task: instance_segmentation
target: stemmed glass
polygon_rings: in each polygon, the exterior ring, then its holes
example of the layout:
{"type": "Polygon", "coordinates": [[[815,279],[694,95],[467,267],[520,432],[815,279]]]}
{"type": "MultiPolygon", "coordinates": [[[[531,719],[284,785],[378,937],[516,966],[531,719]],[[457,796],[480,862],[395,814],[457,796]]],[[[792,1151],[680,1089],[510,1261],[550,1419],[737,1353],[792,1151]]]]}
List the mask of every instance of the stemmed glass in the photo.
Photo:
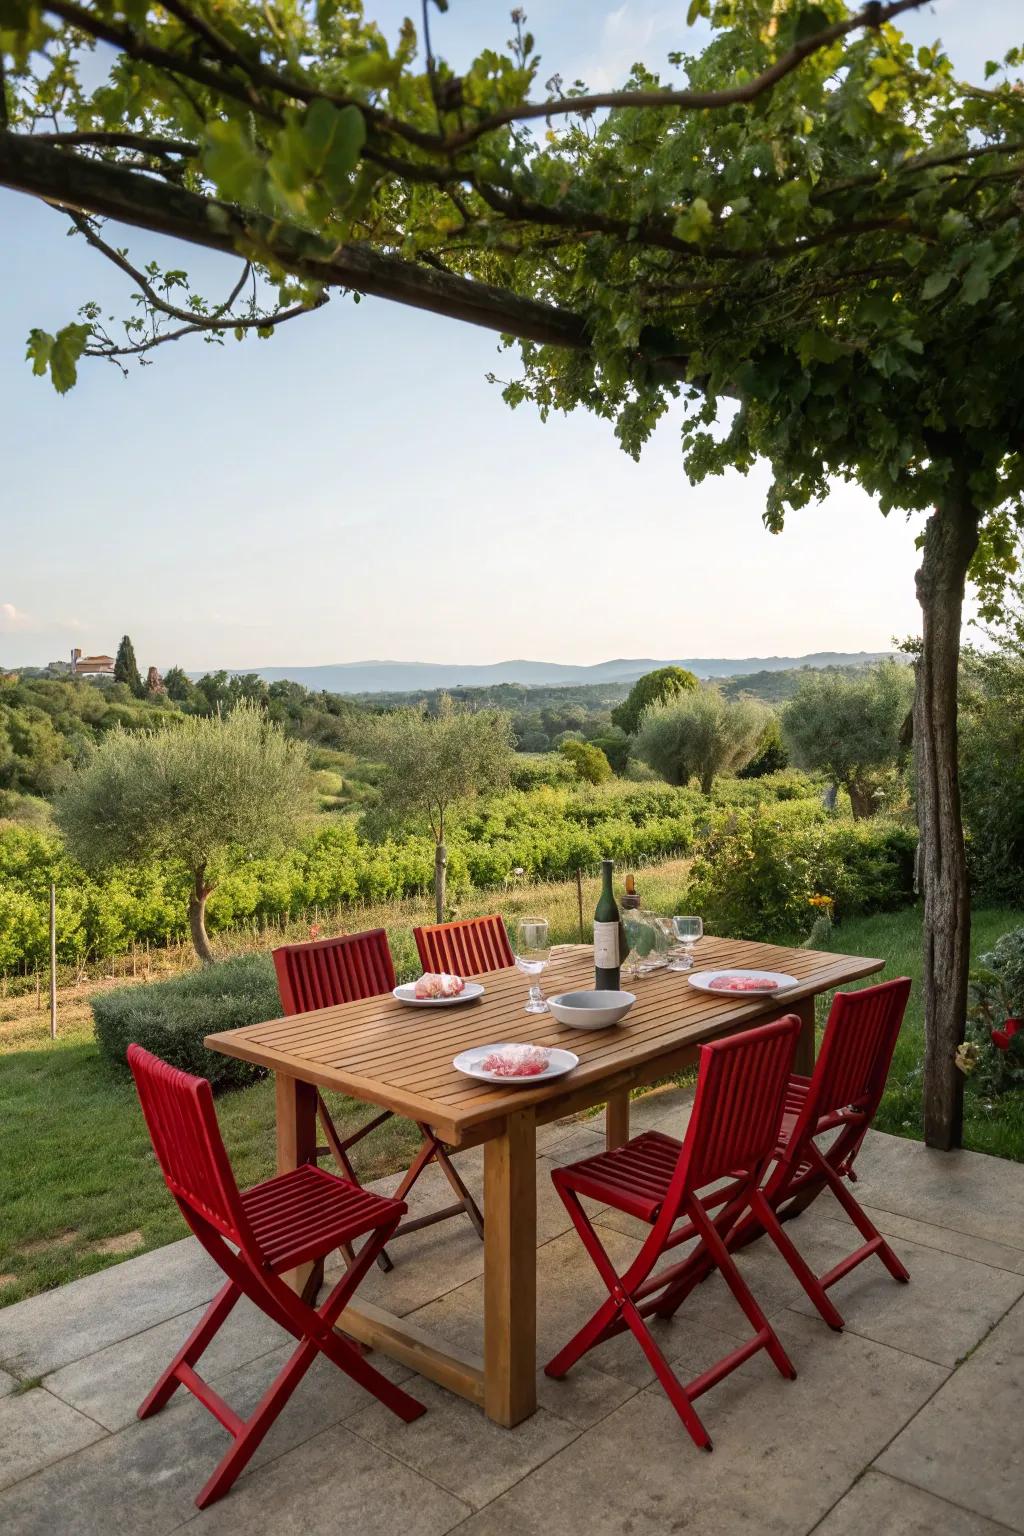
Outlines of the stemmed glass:
{"type": "MultiPolygon", "coordinates": [[[[550,956],[549,922],[545,918],[525,917],[518,921],[515,960],[517,968],[526,975],[539,977],[548,963],[550,956]]],[[[549,1009],[539,984],[536,980],[530,987],[525,1011],[529,1013],[548,1013],[549,1009]]]]}
{"type": "Polygon", "coordinates": [[[670,970],[678,972],[686,972],[692,969],[694,963],[693,948],[703,935],[703,922],[699,916],[675,916],[672,921],[673,929],[680,947],[673,956],[669,965],[670,970]]]}

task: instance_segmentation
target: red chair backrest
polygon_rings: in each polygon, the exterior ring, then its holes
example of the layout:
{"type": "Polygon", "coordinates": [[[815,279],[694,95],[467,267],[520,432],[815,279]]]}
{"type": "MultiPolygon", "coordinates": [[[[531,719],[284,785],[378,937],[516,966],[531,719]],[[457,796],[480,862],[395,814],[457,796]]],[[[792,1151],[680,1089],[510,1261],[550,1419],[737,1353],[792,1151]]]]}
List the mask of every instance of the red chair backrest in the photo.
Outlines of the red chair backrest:
{"type": "Polygon", "coordinates": [[[673,1191],[680,1198],[736,1171],[756,1169],[771,1153],[777,1140],[786,1089],[801,1026],[798,1016],[791,1014],[780,1019],[702,1046],[696,1092],[673,1191]]]}
{"type": "Polygon", "coordinates": [[[379,929],[351,935],[277,948],[273,954],[282,1006],[287,1015],[360,1000],[390,992],[396,984],[396,974],[385,930],[379,929]]]}
{"type": "Polygon", "coordinates": [[[248,1246],[249,1233],[238,1190],[218,1125],[209,1081],[172,1067],[136,1044],[129,1045],[127,1056],[155,1153],[168,1187],[183,1209],[187,1220],[193,1211],[235,1243],[248,1246]]]}
{"type": "Polygon", "coordinates": [[[512,966],[515,962],[503,919],[498,915],[488,915],[455,922],[418,927],[413,930],[423,970],[432,973],[446,972],[468,977],[512,966]]]}
{"type": "Polygon", "coordinates": [[[835,994],[800,1122],[800,1133],[814,1127],[821,1117],[853,1107],[870,1123],[880,1103],[911,988],[910,978],[900,978],[853,992],[835,994]]]}

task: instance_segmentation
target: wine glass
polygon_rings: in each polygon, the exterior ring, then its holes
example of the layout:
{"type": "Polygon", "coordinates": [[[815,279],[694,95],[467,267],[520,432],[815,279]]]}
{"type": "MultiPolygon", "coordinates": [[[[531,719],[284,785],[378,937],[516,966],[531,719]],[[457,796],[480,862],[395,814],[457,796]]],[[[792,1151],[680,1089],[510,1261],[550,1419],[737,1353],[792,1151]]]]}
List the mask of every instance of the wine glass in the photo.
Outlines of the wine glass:
{"type": "Polygon", "coordinates": [[[694,967],[693,948],[703,935],[703,922],[699,916],[674,916],[672,920],[673,928],[679,947],[673,956],[669,966],[670,971],[687,972],[694,967]]]}
{"type": "MultiPolygon", "coordinates": [[[[548,963],[551,949],[548,920],[536,917],[523,917],[518,921],[515,960],[517,968],[527,976],[539,977],[548,963]]],[[[549,1009],[539,984],[536,980],[530,987],[525,1011],[531,1013],[548,1013],[549,1009]]]]}

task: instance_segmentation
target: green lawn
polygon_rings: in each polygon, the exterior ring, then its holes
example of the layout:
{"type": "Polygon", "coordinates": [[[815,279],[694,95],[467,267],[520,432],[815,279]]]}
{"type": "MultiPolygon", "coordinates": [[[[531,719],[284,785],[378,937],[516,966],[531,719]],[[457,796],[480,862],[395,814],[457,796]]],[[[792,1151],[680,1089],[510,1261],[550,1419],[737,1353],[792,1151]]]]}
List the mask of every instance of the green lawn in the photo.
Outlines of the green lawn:
{"type": "MultiPolygon", "coordinates": [[[[114,1072],[99,1056],[92,1039],[91,1018],[85,999],[61,1009],[61,1039],[51,1044],[33,998],[0,1004],[0,1124],[3,1128],[3,1202],[0,1235],[0,1304],[6,1304],[180,1237],[185,1231],[156,1168],[127,1073],[114,1072]]],[[[225,1137],[242,1184],[273,1172],[273,1091],[268,1082],[220,1097],[218,1106],[225,1137]]],[[[918,911],[847,921],[834,934],[835,949],[885,957],[887,975],[920,975],[918,911]]],[[[878,1123],[884,1129],[910,1138],[920,1135],[920,1065],[923,1043],[920,998],[914,993],[878,1123]]],[[[1024,1161],[1024,1095],[988,1105],[968,1087],[965,1139],[969,1147],[1024,1161]]],[[[360,1172],[369,1177],[404,1166],[419,1137],[410,1124],[395,1119],[361,1145],[360,1172]]],[[[1024,921],[1021,913],[989,910],[974,914],[975,951],[989,948],[1000,933],[1024,921]]],[[[341,1125],[358,1125],[367,1114],[364,1107],[341,1100],[334,1103],[341,1125]]]]}

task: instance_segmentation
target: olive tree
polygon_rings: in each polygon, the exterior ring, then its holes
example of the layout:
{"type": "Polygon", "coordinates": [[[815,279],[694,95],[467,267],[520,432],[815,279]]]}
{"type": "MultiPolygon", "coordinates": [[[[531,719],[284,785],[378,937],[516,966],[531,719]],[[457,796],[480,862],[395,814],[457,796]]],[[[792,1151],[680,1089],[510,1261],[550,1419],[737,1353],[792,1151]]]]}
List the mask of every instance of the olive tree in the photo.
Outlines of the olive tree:
{"type": "Polygon", "coordinates": [[[119,728],[108,735],[86,764],[72,776],[56,800],[56,817],[71,852],[88,869],[144,863],[159,857],[185,868],[189,881],[188,916],[193,946],[204,964],[214,959],[205,924],[206,904],[229,853],[271,853],[294,837],[303,814],[312,809],[307,750],[303,743],[287,740],[278,727],[268,724],[255,706],[240,704],[227,717],[188,717],[152,732],[128,733],[119,728]]]}
{"type": "Polygon", "coordinates": [[[716,777],[744,766],[756,752],[768,719],[768,709],[754,700],[728,701],[716,688],[707,687],[650,708],[643,716],[636,742],[636,754],[670,784],[683,786],[696,777],[704,794],[710,794],[716,777]]]}
{"type": "Polygon", "coordinates": [[[624,701],[611,711],[612,723],[628,734],[635,734],[639,728],[642,716],[652,705],[670,700],[682,693],[695,690],[699,687],[698,679],[692,672],[677,666],[668,666],[648,673],[637,680],[624,701]]]}
{"type": "Polygon", "coordinates": [[[994,612],[1024,514],[1024,242],[1020,241],[1024,119],[1017,38],[986,66],[984,83],[960,82],[939,42],[915,49],[893,23],[928,0],[871,0],[856,12],[840,0],[691,0],[687,19],[708,19],[713,35],[703,52],[668,55],[681,80],[636,63],[621,89],[597,92],[546,75],[519,8],[507,44],[498,38],[458,72],[443,57],[442,18],[424,1],[420,34],[407,21],[392,47],[358,0],[268,8],[259,1],[147,0],[0,0],[0,183],[64,211],[78,242],[115,265],[131,285],[125,332],[91,299],[59,330],[31,329],[27,349],[34,371],[68,391],[85,356],[123,368],[186,336],[245,341],[312,313],[337,294],[371,294],[494,330],[520,353],[502,387],[511,406],[531,400],[545,417],[578,408],[599,414],[634,456],[669,409],[682,414],[684,467],[691,480],[767,461],[772,474],[764,521],[781,532],[787,510],[825,497],[835,480],[857,481],[888,512],[920,514],[922,643],[916,667],[914,739],[924,901],[925,1135],[931,1145],[956,1146],[962,1129],[962,1078],[954,1063],[965,1020],[970,917],[957,762],[957,679],[964,583],[972,578],[994,612]],[[222,297],[196,293],[185,268],[138,256],[105,232],[105,218],[238,256],[239,276],[222,297]]]}
{"type": "Polygon", "coordinates": [[[435,908],[438,922],[445,918],[447,863],[446,835],[451,811],[481,793],[500,791],[508,786],[514,751],[514,737],[510,717],[502,711],[472,711],[456,707],[449,695],[441,694],[435,716],[422,707],[397,710],[370,720],[364,738],[363,749],[380,764],[380,809],[386,820],[429,827],[435,843],[435,908]]]}
{"type": "Polygon", "coordinates": [[[883,776],[897,765],[904,754],[902,742],[914,692],[913,670],[893,662],[885,662],[854,677],[810,673],[801,680],[798,691],[783,713],[783,731],[789,751],[800,767],[820,771],[847,789],[855,819],[869,816],[878,808],[883,776]]]}

